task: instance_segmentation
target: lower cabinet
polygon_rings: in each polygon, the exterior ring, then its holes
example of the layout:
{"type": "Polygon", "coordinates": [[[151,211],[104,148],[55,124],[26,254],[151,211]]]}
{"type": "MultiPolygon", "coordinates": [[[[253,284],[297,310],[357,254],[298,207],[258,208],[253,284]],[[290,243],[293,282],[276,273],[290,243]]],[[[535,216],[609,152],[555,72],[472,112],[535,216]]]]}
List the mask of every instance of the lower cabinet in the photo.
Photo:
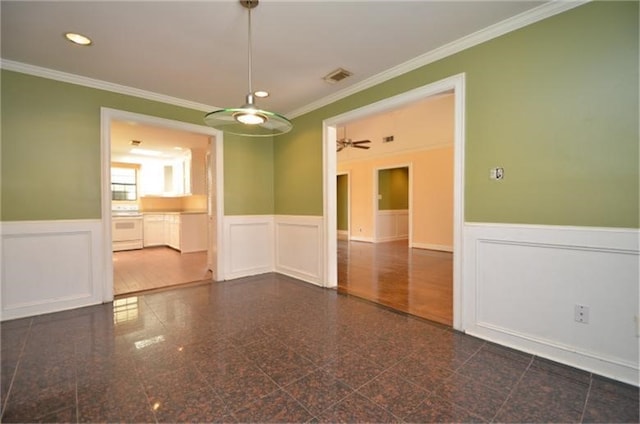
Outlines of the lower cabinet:
{"type": "Polygon", "coordinates": [[[166,245],[165,226],[165,214],[145,214],[143,218],[143,235],[144,247],[166,245]]]}
{"type": "Polygon", "coordinates": [[[167,215],[165,222],[168,237],[167,238],[166,244],[175,249],[182,251],[181,246],[180,240],[181,228],[181,216],[177,214],[167,215]]]}
{"type": "Polygon", "coordinates": [[[208,231],[207,224],[207,215],[203,213],[196,214],[182,214],[180,217],[181,222],[179,227],[180,235],[180,250],[184,253],[202,251],[207,250],[208,231]]]}
{"type": "Polygon", "coordinates": [[[165,214],[144,214],[144,247],[159,246],[165,245],[185,253],[203,251],[207,250],[207,215],[204,213],[169,213],[165,214]]]}

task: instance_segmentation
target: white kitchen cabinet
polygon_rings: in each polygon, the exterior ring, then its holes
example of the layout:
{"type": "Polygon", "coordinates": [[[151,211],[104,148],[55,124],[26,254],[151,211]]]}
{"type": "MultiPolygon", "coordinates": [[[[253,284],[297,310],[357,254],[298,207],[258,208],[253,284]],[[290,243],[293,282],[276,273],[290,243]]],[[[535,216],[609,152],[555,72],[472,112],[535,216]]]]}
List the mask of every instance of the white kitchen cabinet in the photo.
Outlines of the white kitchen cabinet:
{"type": "Polygon", "coordinates": [[[166,245],[165,226],[165,214],[145,214],[143,219],[144,223],[144,247],[166,245]]]}
{"type": "Polygon", "coordinates": [[[168,238],[167,236],[166,244],[171,247],[177,250],[181,250],[180,242],[180,238],[181,228],[180,229],[181,218],[179,214],[170,214],[165,217],[165,222],[168,238]]]}
{"type": "MultiPolygon", "coordinates": [[[[189,166],[189,184],[186,186],[190,188],[190,193],[194,195],[206,195],[206,171],[207,167],[206,158],[206,149],[191,149],[191,154],[189,166]]],[[[185,180],[187,177],[185,174],[185,180]]]]}
{"type": "Polygon", "coordinates": [[[207,229],[207,213],[166,213],[150,214],[148,213],[144,215],[144,247],[159,246],[168,246],[184,253],[203,251],[207,250],[207,242],[208,238],[207,229]]]}
{"type": "Polygon", "coordinates": [[[207,242],[208,238],[207,229],[207,213],[185,213],[180,216],[180,252],[185,253],[203,251],[207,250],[207,242]]]}

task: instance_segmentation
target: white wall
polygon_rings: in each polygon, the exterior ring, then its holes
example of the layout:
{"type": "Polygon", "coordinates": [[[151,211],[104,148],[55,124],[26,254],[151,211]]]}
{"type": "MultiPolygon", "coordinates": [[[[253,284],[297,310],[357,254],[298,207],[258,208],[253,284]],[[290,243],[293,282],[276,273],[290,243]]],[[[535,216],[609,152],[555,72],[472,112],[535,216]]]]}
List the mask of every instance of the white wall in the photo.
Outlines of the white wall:
{"type": "Polygon", "coordinates": [[[103,234],[103,224],[101,220],[71,220],[65,221],[3,222],[1,236],[2,241],[1,302],[0,319],[5,320],[85,306],[103,302],[104,264],[102,260],[103,234]]]}
{"type": "Polygon", "coordinates": [[[637,321],[639,313],[639,265],[638,230],[577,227],[536,226],[466,223],[464,230],[463,321],[467,333],[513,347],[597,373],[638,385],[640,335],[637,321]],[[578,323],[574,319],[574,308],[576,304],[587,305],[590,309],[589,324],[578,323]]]}
{"type": "Polygon", "coordinates": [[[226,262],[226,267],[224,271],[225,279],[231,279],[268,272],[278,272],[318,285],[325,285],[322,273],[323,255],[323,218],[315,216],[253,215],[251,216],[225,216],[224,221],[224,243],[226,262]]]}

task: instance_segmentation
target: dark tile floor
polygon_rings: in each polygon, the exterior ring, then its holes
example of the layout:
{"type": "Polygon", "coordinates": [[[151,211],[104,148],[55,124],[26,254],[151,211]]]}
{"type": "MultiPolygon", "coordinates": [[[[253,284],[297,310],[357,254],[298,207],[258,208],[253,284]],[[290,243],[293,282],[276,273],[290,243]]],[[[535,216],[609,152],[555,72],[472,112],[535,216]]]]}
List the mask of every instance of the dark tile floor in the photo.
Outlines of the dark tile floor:
{"type": "Polygon", "coordinates": [[[232,281],[183,287],[119,300],[114,303],[2,323],[2,422],[416,422],[639,422],[638,389],[457,333],[444,326],[399,313],[366,301],[311,286],[281,275],[269,274],[232,281]]]}

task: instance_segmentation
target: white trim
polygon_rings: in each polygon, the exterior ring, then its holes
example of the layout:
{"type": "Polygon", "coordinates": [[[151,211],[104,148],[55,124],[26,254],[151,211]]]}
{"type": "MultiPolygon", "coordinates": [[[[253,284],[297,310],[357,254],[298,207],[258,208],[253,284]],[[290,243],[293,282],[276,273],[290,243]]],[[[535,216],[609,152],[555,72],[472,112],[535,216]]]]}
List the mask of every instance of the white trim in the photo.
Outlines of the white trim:
{"type": "Polygon", "coordinates": [[[355,236],[351,236],[350,239],[350,241],[359,242],[371,243],[375,243],[375,241],[373,237],[355,236]]]}
{"type": "Polygon", "coordinates": [[[13,319],[76,308],[101,303],[103,299],[103,292],[105,273],[102,253],[102,220],[82,220],[29,221],[3,222],[1,227],[2,249],[1,307],[0,314],[2,320],[13,319]]]}
{"type": "Polygon", "coordinates": [[[431,250],[447,252],[453,252],[453,246],[447,245],[443,245],[424,243],[413,243],[410,245],[412,249],[413,248],[431,250]]]}
{"type": "Polygon", "coordinates": [[[640,229],[563,226],[478,223],[466,223],[464,227],[465,239],[464,280],[466,332],[472,335],[635,385],[639,384],[638,338],[640,334],[636,322],[639,313],[638,285],[640,270],[640,229]],[[591,308],[590,321],[587,325],[574,322],[573,309],[575,304],[585,304],[591,308]]]}
{"type": "Polygon", "coordinates": [[[300,116],[359,92],[439,60],[503,35],[582,5],[591,0],[570,0],[568,1],[551,1],[540,6],[461,38],[389,69],[342,90],[285,114],[291,119],[300,116]]]}
{"type": "Polygon", "coordinates": [[[10,60],[2,59],[0,62],[0,67],[7,70],[49,79],[107,91],[164,103],[187,108],[206,112],[221,108],[187,100],[122,85],[55,70],[10,60]]]}
{"type": "Polygon", "coordinates": [[[216,162],[216,212],[217,238],[216,243],[217,247],[217,274],[214,279],[223,280],[225,276],[225,250],[220,248],[223,244],[222,218],[224,209],[223,150],[224,138],[222,132],[213,128],[189,123],[103,107],[100,109],[101,125],[101,163],[102,189],[103,255],[105,277],[103,295],[103,301],[113,301],[113,278],[111,220],[112,222],[111,205],[110,174],[111,154],[111,138],[110,129],[112,120],[121,120],[130,121],[207,135],[215,138],[216,162]]]}
{"type": "MultiPolygon", "coordinates": [[[[340,124],[397,108],[418,100],[450,90],[454,90],[454,170],[453,247],[453,328],[464,331],[466,323],[463,314],[462,270],[464,210],[464,156],[465,134],[465,74],[461,73],[435,82],[327,119],[323,121],[323,215],[325,219],[325,274],[328,287],[337,287],[337,279],[336,186],[336,153],[335,148],[337,136],[336,127],[340,124]]],[[[353,241],[371,241],[364,238],[352,237],[353,241]]]]}
{"type": "Polygon", "coordinates": [[[339,240],[343,240],[347,241],[350,240],[349,233],[349,231],[345,230],[338,230],[337,232],[338,238],[339,240]]]}

